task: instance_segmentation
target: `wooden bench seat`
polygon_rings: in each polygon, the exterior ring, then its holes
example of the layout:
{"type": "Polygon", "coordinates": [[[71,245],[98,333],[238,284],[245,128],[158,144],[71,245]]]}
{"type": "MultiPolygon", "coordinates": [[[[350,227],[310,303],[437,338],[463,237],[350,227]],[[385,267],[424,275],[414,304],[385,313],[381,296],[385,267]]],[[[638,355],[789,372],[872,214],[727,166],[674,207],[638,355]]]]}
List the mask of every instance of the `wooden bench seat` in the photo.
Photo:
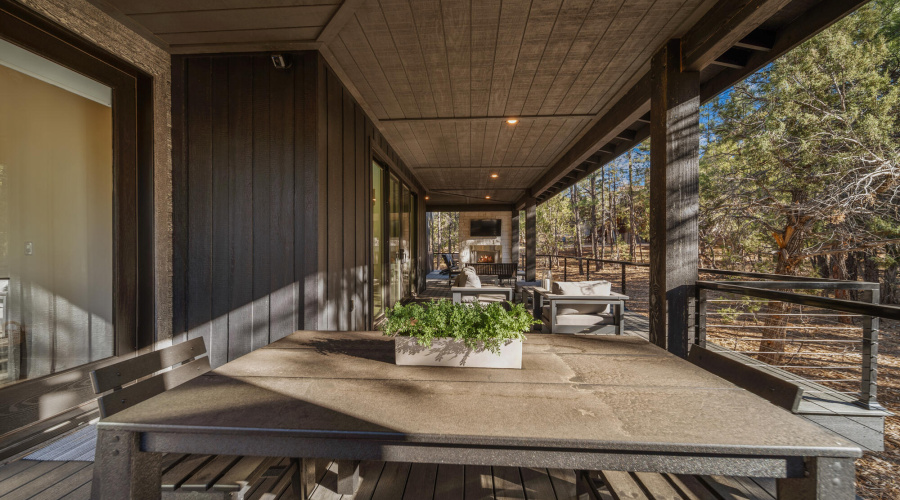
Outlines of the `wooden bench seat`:
{"type": "MultiPolygon", "coordinates": [[[[300,488],[300,461],[283,458],[250,457],[183,454],[168,454],[163,457],[161,472],[162,498],[174,500],[207,499],[228,499],[237,500],[282,497],[289,489],[300,488]]],[[[110,416],[209,371],[210,367],[203,338],[196,338],[186,342],[145,354],[94,370],[90,375],[94,392],[102,395],[97,399],[101,418],[110,416]]]]}

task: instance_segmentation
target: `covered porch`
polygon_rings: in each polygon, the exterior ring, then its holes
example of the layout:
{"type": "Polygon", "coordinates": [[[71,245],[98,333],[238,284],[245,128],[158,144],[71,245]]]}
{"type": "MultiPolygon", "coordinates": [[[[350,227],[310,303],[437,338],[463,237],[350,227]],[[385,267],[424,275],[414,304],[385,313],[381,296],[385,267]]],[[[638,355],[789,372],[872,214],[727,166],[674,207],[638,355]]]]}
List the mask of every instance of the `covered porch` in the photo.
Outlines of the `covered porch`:
{"type": "MultiPolygon", "coordinates": [[[[23,325],[3,337],[9,347],[0,433],[0,498],[188,498],[218,491],[211,486],[248,458],[259,461],[239,497],[256,498],[854,498],[853,463],[862,452],[860,442],[780,409],[755,392],[685,359],[707,347],[698,253],[700,105],[860,7],[866,0],[488,1],[269,0],[265,1],[0,0],[0,39],[108,87],[112,147],[109,214],[109,249],[108,328],[73,332],[73,344],[105,346],[69,362],[55,315],[42,322],[23,312],[28,287],[16,273],[2,311],[23,325]],[[421,369],[393,366],[393,344],[373,331],[393,304],[447,295],[446,279],[434,279],[426,269],[426,212],[451,211],[473,214],[469,263],[518,265],[526,283],[538,279],[536,207],[646,139],[651,138],[650,251],[645,304],[625,314],[626,336],[533,335],[525,344],[526,368],[513,371],[421,369]],[[100,419],[95,460],[20,460],[52,440],[98,418],[98,395],[109,399],[122,389],[121,410],[100,419]],[[117,384],[96,374],[118,363],[179,346],[197,350],[117,384]],[[151,390],[134,389],[156,372],[167,381],[151,390]],[[516,229],[524,218],[524,242],[516,229]]],[[[862,365],[869,388],[860,411],[880,412],[874,392],[876,364],[862,365]]],[[[860,315],[900,318],[896,309],[864,303],[860,315]]],[[[877,353],[878,323],[868,323],[867,353],[877,353]]],[[[42,246],[15,240],[11,245],[41,259],[42,246]]],[[[64,291],[49,288],[48,295],[61,302],[64,291]]]]}

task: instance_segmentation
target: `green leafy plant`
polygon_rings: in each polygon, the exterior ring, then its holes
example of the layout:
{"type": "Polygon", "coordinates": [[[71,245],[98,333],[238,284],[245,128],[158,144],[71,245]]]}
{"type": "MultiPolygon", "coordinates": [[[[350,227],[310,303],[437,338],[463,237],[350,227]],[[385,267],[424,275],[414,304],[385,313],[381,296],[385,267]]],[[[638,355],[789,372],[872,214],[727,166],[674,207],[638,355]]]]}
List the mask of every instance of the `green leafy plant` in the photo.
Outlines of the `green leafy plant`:
{"type": "Polygon", "coordinates": [[[530,330],[533,324],[538,323],[522,304],[512,305],[508,310],[499,303],[484,305],[479,303],[465,304],[454,304],[449,300],[444,299],[430,303],[425,306],[415,303],[404,305],[398,304],[386,310],[386,321],[380,326],[385,336],[407,336],[415,338],[419,345],[430,347],[434,338],[447,337],[463,341],[468,348],[477,349],[483,344],[484,348],[499,355],[500,346],[510,340],[524,340],[526,331],[530,330]]]}

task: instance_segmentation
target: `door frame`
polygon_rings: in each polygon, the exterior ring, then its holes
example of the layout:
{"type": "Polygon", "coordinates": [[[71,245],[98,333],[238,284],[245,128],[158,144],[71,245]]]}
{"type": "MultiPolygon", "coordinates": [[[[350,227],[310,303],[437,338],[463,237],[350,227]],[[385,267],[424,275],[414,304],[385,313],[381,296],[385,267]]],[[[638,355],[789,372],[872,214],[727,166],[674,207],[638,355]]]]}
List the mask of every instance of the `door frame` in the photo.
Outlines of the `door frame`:
{"type": "Polygon", "coordinates": [[[62,371],[16,383],[0,389],[0,395],[5,403],[0,407],[0,436],[27,425],[31,425],[95,399],[88,376],[88,371],[153,345],[156,339],[155,303],[154,236],[153,96],[152,92],[153,78],[132,65],[20,5],[8,0],[0,0],[0,38],[113,88],[113,324],[115,335],[114,356],[62,371]]]}

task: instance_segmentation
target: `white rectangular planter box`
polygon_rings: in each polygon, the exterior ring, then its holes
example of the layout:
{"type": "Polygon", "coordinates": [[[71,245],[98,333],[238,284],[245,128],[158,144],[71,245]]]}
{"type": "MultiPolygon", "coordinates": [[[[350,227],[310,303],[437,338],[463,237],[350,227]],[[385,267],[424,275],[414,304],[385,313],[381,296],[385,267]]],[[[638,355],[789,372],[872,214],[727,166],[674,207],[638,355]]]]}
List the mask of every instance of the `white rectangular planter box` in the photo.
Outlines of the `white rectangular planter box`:
{"type": "Polygon", "coordinates": [[[468,367],[477,368],[510,368],[521,369],[522,357],[522,340],[510,340],[500,346],[500,355],[496,354],[483,348],[483,343],[480,349],[470,349],[462,341],[449,338],[434,338],[430,347],[425,347],[418,344],[414,337],[395,337],[395,361],[397,365],[412,366],[468,367]]]}

